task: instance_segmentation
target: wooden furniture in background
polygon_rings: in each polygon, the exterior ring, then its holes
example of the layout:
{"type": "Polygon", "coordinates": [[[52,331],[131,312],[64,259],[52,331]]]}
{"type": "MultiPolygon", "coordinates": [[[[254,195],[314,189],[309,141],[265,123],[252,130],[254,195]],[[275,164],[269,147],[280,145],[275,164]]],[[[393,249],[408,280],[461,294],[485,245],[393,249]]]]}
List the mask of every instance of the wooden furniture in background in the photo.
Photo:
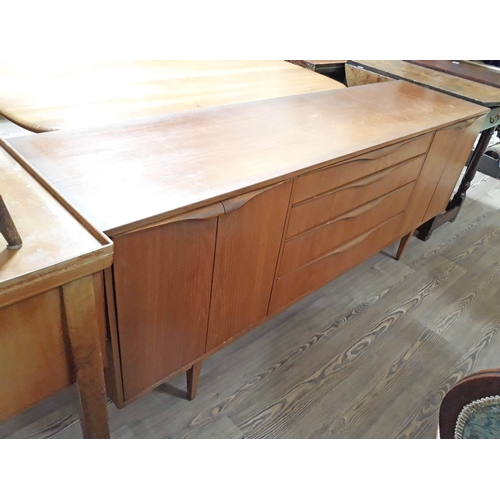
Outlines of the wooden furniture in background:
{"type": "Polygon", "coordinates": [[[343,88],[341,83],[282,61],[100,61],[86,62],[44,61],[1,61],[0,66],[0,115],[33,132],[44,132],[52,130],[107,124],[129,119],[160,115],[173,112],[238,103],[313,92],[343,88]]]}
{"type": "Polygon", "coordinates": [[[454,159],[469,154],[454,145],[464,143],[469,147],[488,109],[404,82],[321,92],[175,114],[107,127],[62,131],[9,139],[9,143],[87,218],[115,242],[114,269],[105,273],[109,329],[108,389],[117,407],[123,406],[178,373],[187,372],[189,397],[194,397],[202,359],[414,229],[448,200],[448,181],[459,176],[454,159]]]}
{"type": "Polygon", "coordinates": [[[313,71],[324,75],[345,84],[345,66],[346,60],[290,60],[287,62],[290,62],[313,71]]]}
{"type": "Polygon", "coordinates": [[[5,202],[23,240],[23,246],[16,250],[5,248],[0,253],[0,420],[5,420],[44,398],[51,395],[77,381],[81,424],[84,438],[109,438],[102,354],[105,343],[105,323],[101,271],[112,264],[112,243],[106,236],[96,230],[81,217],[1,140],[0,145],[0,184],[5,202]]]}
{"type": "Polygon", "coordinates": [[[466,164],[467,168],[456,193],[443,209],[434,217],[429,220],[417,230],[417,236],[423,240],[427,240],[434,230],[446,222],[455,220],[461,208],[466,197],[466,193],[476,173],[478,165],[486,150],[493,134],[500,124],[500,71],[496,68],[466,61],[348,61],[346,65],[346,80],[349,87],[394,80],[404,80],[451,95],[490,108],[487,118],[483,123],[480,137],[477,144],[469,158],[462,166],[466,164]]]}

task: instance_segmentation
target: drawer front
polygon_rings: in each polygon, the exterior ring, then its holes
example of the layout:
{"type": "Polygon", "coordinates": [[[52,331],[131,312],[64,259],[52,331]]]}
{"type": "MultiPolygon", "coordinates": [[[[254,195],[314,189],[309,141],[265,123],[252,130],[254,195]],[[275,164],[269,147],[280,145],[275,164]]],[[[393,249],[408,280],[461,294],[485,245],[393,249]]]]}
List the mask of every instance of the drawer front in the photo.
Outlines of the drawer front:
{"type": "Polygon", "coordinates": [[[295,181],[292,199],[294,204],[319,195],[341,186],[420,155],[428,151],[433,134],[431,133],[404,142],[383,148],[352,159],[344,163],[318,170],[301,176],[295,181]]]}
{"type": "Polygon", "coordinates": [[[354,239],[320,259],[308,265],[277,279],[273,290],[270,307],[269,314],[273,313],[310,293],[381,250],[400,235],[404,212],[393,217],[389,220],[354,239]]]}
{"type": "Polygon", "coordinates": [[[418,157],[341,187],[334,191],[292,207],[286,238],[288,239],[332,220],[340,215],[399,188],[415,180],[421,169],[425,155],[418,157]]]}
{"type": "Polygon", "coordinates": [[[280,277],[308,264],[347,242],[389,219],[404,210],[415,183],[413,182],[361,206],[338,217],[324,225],[302,234],[285,242],[279,273],[280,277]]]}

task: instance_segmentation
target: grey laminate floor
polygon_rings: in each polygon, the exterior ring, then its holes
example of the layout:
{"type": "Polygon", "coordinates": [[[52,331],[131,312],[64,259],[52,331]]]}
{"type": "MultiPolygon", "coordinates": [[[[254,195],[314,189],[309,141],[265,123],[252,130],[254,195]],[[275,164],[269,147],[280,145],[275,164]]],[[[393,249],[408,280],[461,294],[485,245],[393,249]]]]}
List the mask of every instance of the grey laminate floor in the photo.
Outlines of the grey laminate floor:
{"type": "MultiPolygon", "coordinates": [[[[400,263],[393,259],[397,244],[391,246],[213,356],[204,362],[197,399],[190,402],[185,398],[185,376],[179,376],[121,410],[108,406],[112,438],[435,438],[438,407],[444,395],[455,382],[470,372],[500,364],[500,182],[478,173],[457,221],[439,228],[427,243],[413,237],[400,263]]],[[[69,388],[0,425],[0,438],[81,438],[73,390],[69,388]]]]}

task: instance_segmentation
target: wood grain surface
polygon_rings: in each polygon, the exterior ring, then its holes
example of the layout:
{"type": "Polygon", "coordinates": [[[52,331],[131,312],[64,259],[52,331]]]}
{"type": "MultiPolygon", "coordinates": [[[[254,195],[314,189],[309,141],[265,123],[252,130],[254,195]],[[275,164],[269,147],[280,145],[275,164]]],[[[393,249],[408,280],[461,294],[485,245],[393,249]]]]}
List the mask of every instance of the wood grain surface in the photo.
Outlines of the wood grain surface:
{"type": "MultiPolygon", "coordinates": [[[[290,180],[253,197],[250,201],[219,218],[217,233],[217,242],[207,338],[207,351],[211,350],[245,329],[255,324],[267,315],[268,307],[275,275],[285,220],[289,203],[292,184],[290,180]]],[[[224,202],[225,206],[231,204],[224,202]]]]}
{"type": "MultiPolygon", "coordinates": [[[[358,60],[346,62],[346,69],[347,82],[349,86],[362,84],[364,82],[352,77],[358,67],[362,71],[366,71],[385,77],[395,79],[401,79],[434,89],[486,106],[492,107],[500,105],[500,88],[488,85],[457,76],[448,74],[405,61],[391,60],[358,60]],[[349,67],[353,67],[353,72],[350,71],[349,67]]],[[[372,80],[364,83],[373,83],[372,80]]]]}
{"type": "Polygon", "coordinates": [[[484,115],[487,109],[424,88],[399,81],[375,86],[365,86],[200,110],[141,120],[109,127],[98,127],[13,138],[8,141],[24,158],[36,165],[37,169],[98,228],[110,234],[116,234],[227,198],[241,194],[311,170],[335,159],[339,162],[360,154],[429,132],[437,126],[447,126],[461,120],[484,115]]]}
{"type": "Polygon", "coordinates": [[[293,206],[287,231],[287,238],[290,238],[327,222],[351,210],[414,181],[418,176],[424,160],[425,154],[407,161],[352,182],[320,196],[293,206]]]}
{"type": "Polygon", "coordinates": [[[478,62],[462,60],[442,60],[438,61],[434,60],[410,60],[409,62],[438,71],[441,71],[445,73],[481,83],[486,85],[500,88],[500,71],[497,67],[484,65],[478,62]]]}
{"type": "Polygon", "coordinates": [[[313,92],[343,88],[341,83],[283,61],[69,61],[2,61],[0,65],[0,114],[17,124],[34,132],[44,132],[52,130],[99,125],[137,118],[194,109],[240,103],[313,92]]]}
{"type": "Polygon", "coordinates": [[[130,399],[165,377],[193,361],[205,352],[216,237],[217,217],[206,219],[181,221],[148,229],[119,237],[114,240],[115,253],[114,282],[120,355],[123,378],[123,391],[125,399],[130,399]]]}
{"type": "Polygon", "coordinates": [[[298,177],[294,183],[292,200],[294,204],[312,197],[317,196],[346,184],[420,155],[426,153],[433,138],[433,134],[429,133],[411,140],[402,142],[392,146],[383,147],[371,152],[357,156],[342,164],[336,164],[332,167],[326,167],[298,177]]]}
{"type": "Polygon", "coordinates": [[[109,438],[109,428],[106,404],[107,400],[104,378],[103,361],[99,332],[99,322],[95,304],[93,276],[86,276],[62,286],[62,299],[64,306],[65,327],[68,335],[71,355],[71,364],[76,374],[77,392],[80,421],[84,438],[102,439],[109,438]]]}
{"type": "Polygon", "coordinates": [[[9,250],[4,246],[0,253],[0,306],[31,296],[111,265],[112,259],[112,246],[110,240],[84,224],[76,217],[74,212],[62,205],[52,192],[40,183],[13,157],[0,145],[0,179],[3,197],[23,241],[23,246],[17,250],[9,250]]]}
{"type": "Polygon", "coordinates": [[[0,380],[0,421],[9,418],[33,404],[61,390],[75,381],[70,360],[70,353],[62,322],[62,307],[59,289],[48,291],[14,304],[0,308],[0,380]]]}
{"type": "Polygon", "coordinates": [[[414,187],[414,183],[410,183],[398,189],[339,216],[318,227],[286,241],[284,247],[278,276],[282,276],[309,263],[330,252],[350,240],[387,220],[405,209],[408,199],[414,187]]]}

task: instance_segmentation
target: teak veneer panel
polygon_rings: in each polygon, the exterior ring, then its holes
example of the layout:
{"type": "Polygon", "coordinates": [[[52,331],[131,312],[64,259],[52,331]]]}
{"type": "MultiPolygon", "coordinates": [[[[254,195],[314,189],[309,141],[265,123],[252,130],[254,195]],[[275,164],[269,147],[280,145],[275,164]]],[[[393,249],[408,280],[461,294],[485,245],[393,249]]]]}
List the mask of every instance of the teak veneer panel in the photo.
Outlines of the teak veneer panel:
{"type": "Polygon", "coordinates": [[[179,221],[117,237],[114,241],[115,249],[114,280],[124,394],[126,401],[205,353],[217,224],[217,217],[207,219],[179,221]]]}
{"type": "Polygon", "coordinates": [[[406,211],[404,226],[408,231],[412,231],[422,223],[439,213],[446,205],[462,170],[484,119],[480,118],[471,123],[467,121],[437,131],[428,153],[406,211]]]}
{"type": "Polygon", "coordinates": [[[83,214],[100,229],[109,235],[121,233],[217,201],[290,178],[330,163],[335,159],[339,162],[431,131],[488,112],[484,108],[402,81],[293,96],[168,115],[160,118],[150,118],[113,126],[55,132],[8,139],[9,143],[30,162],[83,214]]]}
{"type": "Polygon", "coordinates": [[[287,231],[287,239],[297,235],[335,218],[341,214],[368,202],[415,180],[418,176],[424,160],[424,155],[421,156],[355,181],[328,193],[293,206],[287,231]]]}
{"type": "Polygon", "coordinates": [[[54,289],[0,309],[0,420],[5,420],[43,399],[70,385],[75,380],[69,363],[70,355],[62,322],[60,290],[54,289]]]}
{"type": "Polygon", "coordinates": [[[367,176],[411,158],[426,153],[434,134],[430,133],[425,135],[371,152],[352,159],[347,162],[318,170],[298,177],[294,184],[292,200],[294,204],[329,191],[363,177],[367,176]]]}
{"type": "Polygon", "coordinates": [[[404,210],[414,187],[413,182],[344,214],[327,223],[308,232],[304,233],[285,242],[279,273],[280,277],[313,261],[373,227],[378,225],[404,210]]]}
{"type": "Polygon", "coordinates": [[[464,126],[457,131],[457,139],[449,156],[442,174],[437,185],[426,213],[423,219],[426,221],[435,215],[445,210],[453,192],[453,190],[473,147],[475,141],[481,128],[482,120],[480,119],[471,124],[464,126]]]}
{"type": "Polygon", "coordinates": [[[269,314],[273,314],[315,290],[374,254],[399,236],[403,214],[402,212],[369,231],[353,239],[337,249],[304,267],[289,273],[276,280],[269,309],[269,314]]]}
{"type": "Polygon", "coordinates": [[[243,206],[219,217],[217,233],[217,243],[207,343],[207,352],[266,316],[272,289],[287,210],[289,202],[292,182],[288,181],[265,191],[253,198],[243,206]]]}

